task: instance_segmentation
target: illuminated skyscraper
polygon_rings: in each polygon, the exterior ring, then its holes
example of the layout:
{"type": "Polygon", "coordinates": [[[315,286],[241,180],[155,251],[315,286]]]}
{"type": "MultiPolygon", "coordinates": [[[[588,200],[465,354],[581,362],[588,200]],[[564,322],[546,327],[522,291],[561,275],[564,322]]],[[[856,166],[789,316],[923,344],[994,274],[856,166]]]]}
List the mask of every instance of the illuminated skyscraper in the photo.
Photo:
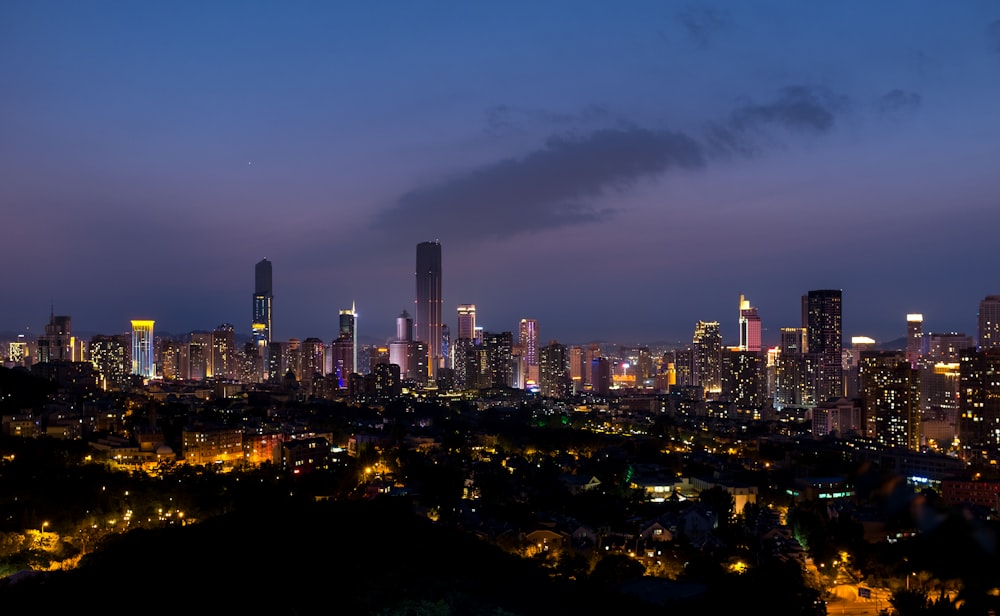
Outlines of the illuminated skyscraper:
{"type": "Polygon", "coordinates": [[[695,330],[693,338],[694,364],[694,383],[702,387],[707,394],[721,392],[722,380],[722,339],[720,326],[717,321],[710,322],[698,321],[695,330]]]}
{"type": "Polygon", "coordinates": [[[212,361],[214,378],[218,379],[235,380],[237,376],[237,369],[235,339],[235,329],[233,325],[228,323],[222,323],[212,332],[212,361]]]}
{"type": "Polygon", "coordinates": [[[154,320],[132,320],[132,348],[131,355],[132,373],[147,379],[154,377],[153,329],[154,320]]]}
{"type": "Polygon", "coordinates": [[[58,316],[51,312],[49,322],[45,327],[45,334],[37,338],[37,363],[64,361],[76,361],[74,354],[75,342],[71,330],[71,318],[67,316],[58,316]]]}
{"type": "Polygon", "coordinates": [[[887,448],[902,448],[916,451],[920,449],[920,425],[919,378],[917,370],[913,369],[903,353],[892,351],[862,351],[860,361],[860,386],[864,409],[865,435],[887,448]]]}
{"type": "Polygon", "coordinates": [[[989,295],[980,301],[978,315],[978,349],[983,350],[1000,348],[1000,295],[989,295]]]}
{"type": "Polygon", "coordinates": [[[464,339],[471,340],[475,338],[476,320],[476,308],[474,304],[460,304],[457,309],[458,321],[457,339],[464,339]]]}
{"type": "Polygon", "coordinates": [[[811,381],[813,385],[813,399],[817,402],[844,395],[843,386],[842,353],[842,292],[838,290],[812,290],[802,297],[803,325],[806,329],[808,353],[811,357],[813,362],[811,381]]]}
{"type": "Polygon", "coordinates": [[[356,312],[353,302],[350,310],[340,310],[339,315],[339,335],[332,345],[332,373],[336,376],[339,388],[347,387],[350,374],[359,372],[358,363],[358,352],[356,322],[356,312]]]}
{"type": "MultiPolygon", "coordinates": [[[[266,258],[255,264],[255,288],[253,296],[253,302],[252,339],[262,360],[262,365],[266,371],[269,364],[267,351],[272,339],[272,309],[273,305],[272,264],[266,258]]],[[[261,379],[267,379],[267,373],[260,375],[261,379]]]]}
{"type": "Polygon", "coordinates": [[[915,369],[917,366],[917,362],[923,354],[923,336],[922,329],[923,315],[912,313],[906,315],[907,328],[906,358],[915,369]]]}
{"type": "Polygon", "coordinates": [[[751,306],[749,301],[741,293],[739,307],[739,329],[740,335],[739,350],[744,351],[761,352],[761,322],[756,308],[751,306]]]}
{"type": "Polygon", "coordinates": [[[441,362],[442,289],[442,266],[441,245],[438,241],[418,243],[416,253],[416,290],[414,327],[415,331],[415,340],[425,343],[428,355],[427,365],[430,377],[435,377],[441,362]]]}
{"type": "Polygon", "coordinates": [[[522,350],[524,361],[524,377],[522,380],[522,387],[532,383],[537,384],[539,381],[539,338],[538,321],[534,319],[521,319],[519,326],[519,344],[522,350]]]}

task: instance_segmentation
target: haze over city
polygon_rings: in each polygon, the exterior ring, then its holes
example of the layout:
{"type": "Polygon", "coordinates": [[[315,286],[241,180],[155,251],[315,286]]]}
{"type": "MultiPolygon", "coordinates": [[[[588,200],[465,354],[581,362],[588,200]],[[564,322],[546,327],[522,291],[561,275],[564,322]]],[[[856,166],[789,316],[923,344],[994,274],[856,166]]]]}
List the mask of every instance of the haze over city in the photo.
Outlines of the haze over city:
{"type": "Polygon", "coordinates": [[[126,332],[131,318],[155,318],[158,331],[184,332],[229,322],[249,334],[254,264],[265,257],[274,264],[274,339],[336,336],[338,310],[357,305],[359,335],[380,339],[392,336],[395,316],[414,303],[414,248],[420,241],[442,242],[444,321],[454,327],[456,305],[475,303],[480,325],[492,331],[514,330],[520,318],[538,319],[542,340],[689,341],[696,320],[718,320],[727,345],[736,339],[737,298],[743,293],[759,311],[768,343],[781,327],[800,325],[800,296],[811,289],[842,289],[844,333],[886,341],[904,336],[906,313],[923,313],[926,331],[975,332],[978,300],[1000,291],[992,233],[1000,221],[996,166],[1000,138],[1000,6],[990,2],[766,2],[561,2],[447,3],[151,3],[5,2],[0,7],[0,183],[8,297],[0,306],[0,330],[40,333],[51,311],[72,316],[75,331],[126,332]]]}

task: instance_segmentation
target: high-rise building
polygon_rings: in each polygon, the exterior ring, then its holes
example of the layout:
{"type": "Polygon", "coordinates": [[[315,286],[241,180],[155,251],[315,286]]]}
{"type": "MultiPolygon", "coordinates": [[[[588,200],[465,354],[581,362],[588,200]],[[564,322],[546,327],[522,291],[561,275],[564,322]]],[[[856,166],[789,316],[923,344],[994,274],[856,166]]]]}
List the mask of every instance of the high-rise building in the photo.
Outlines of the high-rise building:
{"type": "Polygon", "coordinates": [[[49,323],[45,327],[45,334],[37,338],[37,363],[64,361],[75,361],[74,354],[75,342],[71,329],[71,318],[67,316],[56,316],[53,311],[50,315],[49,323]]]}
{"type": "Polygon", "coordinates": [[[761,352],[761,322],[757,312],[757,308],[751,306],[749,301],[741,293],[739,304],[739,329],[740,335],[739,346],[739,350],[744,351],[761,352]]]}
{"type": "Polygon", "coordinates": [[[154,366],[153,331],[154,320],[131,320],[132,336],[131,359],[132,373],[147,379],[155,377],[154,366]]]}
{"type": "Polygon", "coordinates": [[[694,362],[694,384],[701,386],[707,394],[713,393],[717,394],[721,392],[722,378],[722,337],[719,323],[715,321],[710,322],[698,321],[696,325],[693,340],[694,362]]]}
{"type": "Polygon", "coordinates": [[[906,315],[907,328],[906,343],[906,358],[910,363],[912,367],[917,368],[918,361],[923,354],[924,342],[922,327],[923,327],[923,315],[918,313],[911,313],[906,315]]]}
{"type": "Polygon", "coordinates": [[[105,390],[121,390],[126,383],[131,372],[131,366],[130,339],[128,335],[94,335],[91,340],[91,361],[99,375],[99,386],[105,390]]]}
{"type": "Polygon", "coordinates": [[[352,307],[348,310],[340,310],[339,315],[339,332],[338,339],[351,342],[351,357],[350,372],[356,372],[358,363],[357,313],[355,304],[352,301],[352,307]]]}
{"type": "Polygon", "coordinates": [[[995,459],[1000,447],[1000,381],[997,377],[1000,372],[1000,349],[965,349],[960,352],[959,378],[960,382],[958,435],[962,456],[967,459],[995,459]]]}
{"type": "Polygon", "coordinates": [[[844,396],[842,361],[842,290],[828,290],[812,290],[802,297],[803,325],[806,329],[808,352],[813,362],[813,372],[810,378],[813,391],[813,399],[817,402],[844,396]]]}
{"type": "Polygon", "coordinates": [[[522,318],[519,324],[519,343],[523,357],[524,375],[521,380],[522,386],[539,383],[539,333],[538,320],[522,318]]]}
{"type": "Polygon", "coordinates": [[[416,251],[416,289],[414,331],[414,340],[425,343],[428,355],[426,362],[429,372],[428,377],[434,378],[441,364],[442,289],[442,267],[441,244],[436,241],[418,243],[416,251]]]}
{"type": "Polygon", "coordinates": [[[956,332],[938,333],[931,333],[927,334],[927,347],[926,352],[929,359],[936,362],[959,362],[960,352],[964,349],[974,349],[976,345],[972,337],[965,334],[956,332]]]}
{"type": "MultiPolygon", "coordinates": [[[[272,265],[269,260],[263,259],[255,265],[255,288],[253,296],[251,335],[266,372],[270,364],[268,356],[268,347],[272,340],[272,318],[273,302],[272,265]]],[[[268,374],[259,375],[262,380],[268,378],[268,374]]]]}
{"type": "Polygon", "coordinates": [[[511,387],[514,381],[512,355],[513,351],[513,336],[511,332],[507,331],[498,333],[484,332],[482,345],[486,352],[486,361],[485,372],[488,376],[489,387],[511,387]]]}
{"type": "Polygon", "coordinates": [[[553,341],[539,350],[539,390],[542,396],[557,398],[567,398],[572,392],[573,385],[570,370],[570,357],[568,349],[565,345],[560,344],[556,341],[553,341]]]}
{"type": "Polygon", "coordinates": [[[1000,295],[989,295],[980,301],[978,313],[978,348],[982,350],[1000,348],[1000,295]]]}
{"type": "Polygon", "coordinates": [[[474,304],[460,304],[457,309],[458,328],[457,331],[457,339],[466,339],[471,340],[476,338],[476,308],[474,304]]]}
{"type": "Polygon", "coordinates": [[[916,451],[920,449],[921,432],[920,427],[921,413],[919,395],[919,382],[918,371],[911,366],[904,353],[893,351],[862,351],[860,361],[860,382],[864,413],[865,435],[887,448],[901,448],[916,451]]]}
{"type": "Polygon", "coordinates": [[[762,410],[764,406],[764,396],[766,392],[764,356],[760,352],[731,347],[722,353],[724,367],[723,372],[722,393],[723,399],[733,403],[739,412],[752,414],[754,419],[760,419],[762,410]]]}
{"type": "Polygon", "coordinates": [[[233,380],[237,379],[238,368],[236,357],[235,328],[231,323],[221,323],[212,333],[212,362],[215,379],[233,380]]]}
{"type": "Polygon", "coordinates": [[[808,365],[805,352],[807,346],[806,329],[802,327],[782,327],[780,331],[780,338],[781,342],[778,348],[775,370],[775,386],[774,403],[776,408],[781,409],[787,406],[803,406],[809,399],[809,394],[807,388],[807,371],[808,365]]]}

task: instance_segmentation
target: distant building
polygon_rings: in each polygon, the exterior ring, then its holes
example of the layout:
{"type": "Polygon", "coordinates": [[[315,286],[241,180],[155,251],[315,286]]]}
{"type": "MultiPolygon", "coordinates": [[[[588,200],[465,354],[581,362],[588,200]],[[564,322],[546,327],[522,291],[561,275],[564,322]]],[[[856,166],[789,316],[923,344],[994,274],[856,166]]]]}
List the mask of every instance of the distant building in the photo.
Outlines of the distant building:
{"type": "Polygon", "coordinates": [[[761,321],[756,308],[751,306],[749,301],[741,293],[739,303],[739,329],[740,335],[739,350],[744,351],[760,352],[762,347],[761,338],[761,321]]]}
{"type": "MultiPolygon", "coordinates": [[[[255,288],[253,296],[251,331],[251,336],[258,354],[263,360],[263,372],[256,379],[262,382],[268,379],[270,375],[267,371],[271,366],[268,357],[269,346],[272,340],[273,285],[272,270],[272,265],[269,260],[263,259],[255,265],[255,288]]],[[[280,378],[280,374],[275,376],[280,378]]]]}
{"type": "Polygon", "coordinates": [[[839,289],[809,290],[802,298],[803,326],[806,330],[807,342],[807,352],[812,358],[812,372],[809,376],[815,402],[844,396],[842,360],[842,293],[839,289]]]}
{"type": "Polygon", "coordinates": [[[132,373],[147,379],[155,377],[154,364],[153,330],[154,320],[131,320],[132,336],[131,355],[132,373]]]}
{"type": "Polygon", "coordinates": [[[919,396],[919,373],[911,366],[904,353],[889,351],[866,351],[861,353],[860,368],[861,388],[865,417],[865,435],[874,439],[885,448],[899,448],[917,451],[921,449],[921,412],[919,396]]]}
{"type": "Polygon", "coordinates": [[[436,377],[437,369],[441,367],[441,339],[442,313],[442,261],[441,244],[436,241],[420,242],[416,249],[416,290],[414,328],[414,340],[424,343],[428,357],[421,362],[429,372],[420,379],[424,383],[436,377]]]}
{"type": "Polygon", "coordinates": [[[923,314],[912,313],[906,315],[907,328],[906,343],[906,357],[913,368],[918,368],[918,360],[924,355],[924,346],[925,340],[923,336],[923,314]]]}
{"type": "Polygon", "coordinates": [[[987,350],[996,348],[1000,348],[1000,295],[989,295],[980,301],[978,313],[978,348],[982,350],[987,350]]]}
{"type": "Polygon", "coordinates": [[[694,384],[701,386],[708,395],[721,393],[722,384],[722,339],[720,327],[718,322],[697,321],[693,338],[694,363],[693,361],[694,384]]]}
{"type": "Polygon", "coordinates": [[[959,415],[958,436],[964,457],[974,459],[978,458],[995,459],[1000,445],[1000,381],[997,377],[1000,372],[1000,349],[966,349],[960,352],[960,374],[959,415]]]}
{"type": "Polygon", "coordinates": [[[554,398],[566,398],[570,396],[573,390],[573,384],[570,372],[570,355],[566,346],[553,341],[541,348],[539,354],[539,383],[541,395],[554,398]]]}

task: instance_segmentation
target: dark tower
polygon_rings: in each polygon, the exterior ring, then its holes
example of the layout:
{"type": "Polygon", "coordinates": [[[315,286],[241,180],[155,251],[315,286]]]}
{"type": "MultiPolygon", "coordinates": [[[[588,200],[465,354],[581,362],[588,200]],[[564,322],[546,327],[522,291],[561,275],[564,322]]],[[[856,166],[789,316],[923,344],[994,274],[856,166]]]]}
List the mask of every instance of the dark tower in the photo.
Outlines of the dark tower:
{"type": "Polygon", "coordinates": [[[842,290],[812,290],[802,297],[804,323],[807,340],[807,351],[814,361],[814,371],[812,380],[815,385],[814,399],[817,404],[830,398],[843,396],[842,351],[842,290]]]}
{"type": "Polygon", "coordinates": [[[442,268],[441,245],[438,241],[418,243],[416,253],[416,290],[414,327],[416,340],[425,343],[428,355],[427,365],[430,378],[435,378],[441,362],[442,322],[442,268]]]}
{"type": "MultiPolygon", "coordinates": [[[[264,259],[255,265],[255,288],[253,296],[253,302],[252,339],[262,362],[265,372],[268,365],[267,351],[272,339],[272,305],[273,299],[272,276],[272,268],[270,260],[264,259]]],[[[267,374],[258,375],[262,379],[267,379],[267,374]]]]}

